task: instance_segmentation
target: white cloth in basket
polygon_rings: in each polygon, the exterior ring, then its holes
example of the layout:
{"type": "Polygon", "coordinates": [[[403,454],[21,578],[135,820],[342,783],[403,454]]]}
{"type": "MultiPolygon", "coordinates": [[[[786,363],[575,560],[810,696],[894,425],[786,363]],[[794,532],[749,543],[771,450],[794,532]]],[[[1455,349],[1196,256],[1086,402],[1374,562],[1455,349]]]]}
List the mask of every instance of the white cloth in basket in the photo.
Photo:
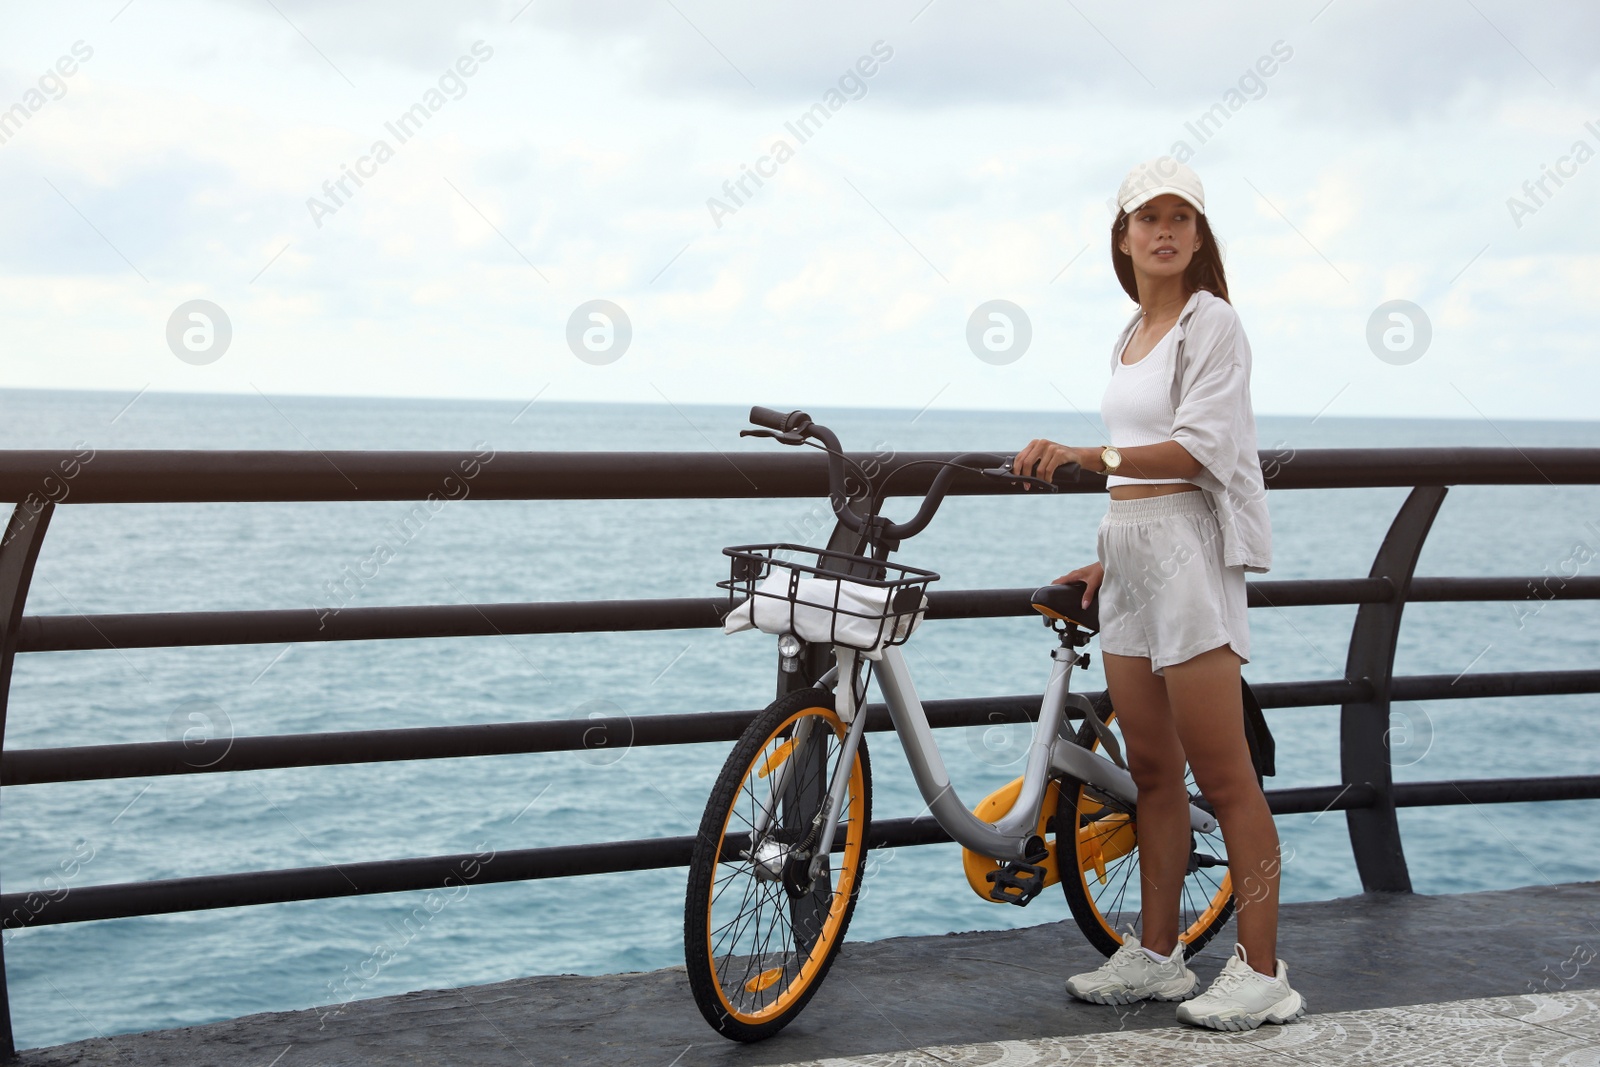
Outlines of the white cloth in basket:
{"type": "Polygon", "coordinates": [[[724,621],[725,634],[755,628],[774,635],[793,630],[796,636],[807,642],[838,643],[861,649],[863,655],[872,660],[881,658],[883,646],[907,638],[921,622],[929,602],[924,594],[915,615],[903,615],[889,624],[880,618],[891,613],[894,589],[881,588],[857,582],[805,577],[798,577],[791,618],[789,591],[793,571],[776,566],[760,584],[759,591],[729,612],[724,621]],[[835,602],[841,610],[835,622],[835,602]]]}

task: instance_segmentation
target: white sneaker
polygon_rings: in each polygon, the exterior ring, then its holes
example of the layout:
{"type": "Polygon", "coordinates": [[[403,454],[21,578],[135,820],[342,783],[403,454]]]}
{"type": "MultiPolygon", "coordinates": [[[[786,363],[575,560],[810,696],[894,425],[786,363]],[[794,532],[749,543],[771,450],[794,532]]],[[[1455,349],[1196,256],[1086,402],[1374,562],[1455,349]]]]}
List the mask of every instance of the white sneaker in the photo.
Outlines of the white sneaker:
{"type": "Polygon", "coordinates": [[[1269,978],[1250,967],[1244,946],[1236,943],[1235,951],[1206,992],[1191,1001],[1179,1005],[1176,1014],[1179,1021],[1219,1030],[1253,1030],[1265,1022],[1285,1024],[1304,1015],[1306,1010],[1305,998],[1288,985],[1286,964],[1278,958],[1275,977],[1269,978]]]}
{"type": "Polygon", "coordinates": [[[1185,945],[1180,939],[1166,963],[1157,963],[1143,950],[1130,922],[1122,944],[1106,962],[1095,970],[1071,976],[1065,983],[1066,991],[1073,996],[1093,1003],[1119,1005],[1146,999],[1165,1001],[1181,1001],[1195,995],[1199,985],[1198,976],[1185,964],[1185,945]]]}

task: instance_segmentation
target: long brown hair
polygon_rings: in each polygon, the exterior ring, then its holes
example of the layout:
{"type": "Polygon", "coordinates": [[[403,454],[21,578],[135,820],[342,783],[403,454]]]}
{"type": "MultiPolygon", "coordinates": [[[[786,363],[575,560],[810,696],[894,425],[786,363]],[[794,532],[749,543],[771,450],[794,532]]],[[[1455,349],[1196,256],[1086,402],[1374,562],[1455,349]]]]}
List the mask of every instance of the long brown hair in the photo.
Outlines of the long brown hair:
{"type": "MultiPolygon", "coordinates": [[[[1196,212],[1197,230],[1202,239],[1202,246],[1194,255],[1184,273],[1185,292],[1190,294],[1199,289],[1204,289],[1225,301],[1229,300],[1227,283],[1218,243],[1213,234],[1205,214],[1196,212]]],[[[1123,288],[1136,303],[1139,299],[1131,255],[1120,252],[1119,239],[1127,230],[1128,214],[1120,208],[1111,228],[1111,256],[1116,275],[1123,288]]]]}

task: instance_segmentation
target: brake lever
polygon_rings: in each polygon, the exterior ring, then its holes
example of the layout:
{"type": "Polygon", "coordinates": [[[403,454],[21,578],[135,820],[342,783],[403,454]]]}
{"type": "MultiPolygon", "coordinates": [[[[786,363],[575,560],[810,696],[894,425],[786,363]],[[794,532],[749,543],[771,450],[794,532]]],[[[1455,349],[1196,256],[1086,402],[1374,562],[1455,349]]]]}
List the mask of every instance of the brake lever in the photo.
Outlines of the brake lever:
{"type": "MultiPolygon", "coordinates": [[[[1061,488],[1053,482],[1030,475],[1018,475],[1011,470],[1010,463],[1001,466],[979,470],[981,474],[988,477],[1000,478],[1014,483],[1026,485],[1036,485],[1052,493],[1059,492],[1061,488]]],[[[1073,462],[1062,464],[1062,468],[1076,468],[1080,465],[1073,462]]]]}
{"type": "Polygon", "coordinates": [[[806,440],[804,436],[793,431],[779,432],[767,429],[748,429],[740,431],[739,437],[756,437],[771,438],[782,444],[794,446],[803,445],[806,440]]]}
{"type": "Polygon", "coordinates": [[[1059,488],[1055,484],[1033,476],[1014,474],[1009,467],[984,468],[978,472],[982,475],[1000,479],[1017,484],[1036,485],[1051,492],[1058,492],[1059,488]]]}

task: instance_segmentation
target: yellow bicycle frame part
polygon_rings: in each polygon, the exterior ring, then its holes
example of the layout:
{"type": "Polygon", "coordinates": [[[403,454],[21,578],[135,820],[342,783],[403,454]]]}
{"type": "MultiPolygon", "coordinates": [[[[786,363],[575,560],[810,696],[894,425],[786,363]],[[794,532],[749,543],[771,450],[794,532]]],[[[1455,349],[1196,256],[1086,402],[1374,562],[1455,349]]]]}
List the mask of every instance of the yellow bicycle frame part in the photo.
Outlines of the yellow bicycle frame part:
{"type": "MultiPolygon", "coordinates": [[[[1136,844],[1134,825],[1125,813],[1111,812],[1078,829],[1079,847],[1078,851],[1085,875],[1092,871],[1103,884],[1107,863],[1132,851],[1136,844]]],[[[1050,855],[1042,865],[1045,871],[1044,886],[1055,884],[1061,880],[1056,843],[1047,832],[1047,822],[1056,812],[1060,792],[1053,788],[1047,791],[1041,810],[1037,832],[1049,847],[1050,855]]],[[[970,887],[983,900],[1000,904],[988,895],[993,884],[985,876],[1001,866],[992,858],[963,849],[963,869],[970,887]]],[[[1010,811],[1021,791],[1023,779],[1019,777],[983,799],[973,810],[976,817],[992,823],[1010,811]]],[[[1081,813],[1092,815],[1092,810],[1081,813]]]]}
{"type": "MultiPolygon", "coordinates": [[[[963,849],[963,869],[970,887],[983,900],[998,903],[988,895],[994,884],[984,877],[1001,866],[995,859],[963,849]]],[[[973,810],[975,816],[987,822],[994,822],[1010,811],[1021,791],[1023,779],[1018,778],[981,800],[973,810]]],[[[1054,815],[1057,802],[1057,789],[1047,789],[1041,809],[1037,832],[1042,839],[1048,840],[1046,825],[1049,818],[1054,815]]],[[[1055,851],[1052,846],[1050,856],[1042,865],[1047,873],[1043,883],[1046,887],[1059,881],[1055,851]]]]}

